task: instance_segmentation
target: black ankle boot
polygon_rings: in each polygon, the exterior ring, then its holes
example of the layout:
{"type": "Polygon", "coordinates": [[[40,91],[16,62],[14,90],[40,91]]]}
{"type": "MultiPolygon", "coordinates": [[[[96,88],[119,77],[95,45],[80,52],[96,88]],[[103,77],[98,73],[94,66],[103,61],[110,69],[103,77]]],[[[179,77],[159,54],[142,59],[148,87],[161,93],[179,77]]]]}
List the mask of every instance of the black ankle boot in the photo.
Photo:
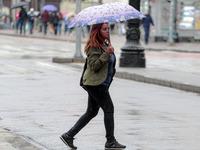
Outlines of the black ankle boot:
{"type": "Polygon", "coordinates": [[[60,139],[68,146],[73,149],[77,149],[77,147],[73,145],[73,142],[74,138],[69,136],[65,133],[61,135],[60,139]]]}
{"type": "Polygon", "coordinates": [[[126,146],[119,143],[114,139],[112,142],[106,142],[105,147],[105,149],[122,149],[126,148],[126,146]]]}

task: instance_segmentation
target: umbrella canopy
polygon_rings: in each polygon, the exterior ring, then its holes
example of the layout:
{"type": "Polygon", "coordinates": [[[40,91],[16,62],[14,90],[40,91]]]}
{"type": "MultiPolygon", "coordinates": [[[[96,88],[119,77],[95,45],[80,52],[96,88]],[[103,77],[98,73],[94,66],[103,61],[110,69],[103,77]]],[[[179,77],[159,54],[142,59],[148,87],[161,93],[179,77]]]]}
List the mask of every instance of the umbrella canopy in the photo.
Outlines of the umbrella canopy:
{"type": "Polygon", "coordinates": [[[22,7],[28,5],[27,2],[18,2],[20,3],[16,3],[11,6],[11,9],[22,7]]]}
{"type": "Polygon", "coordinates": [[[56,11],[59,10],[55,7],[57,6],[51,5],[45,5],[42,9],[45,11],[56,11]]]}
{"type": "Polygon", "coordinates": [[[77,27],[81,27],[95,24],[113,22],[119,22],[131,19],[135,19],[137,18],[141,19],[145,16],[133,7],[127,4],[119,2],[115,2],[115,3],[106,4],[95,6],[89,7],[83,10],[79,13],[77,15],[71,22],[68,27],[68,28],[77,27]]]}

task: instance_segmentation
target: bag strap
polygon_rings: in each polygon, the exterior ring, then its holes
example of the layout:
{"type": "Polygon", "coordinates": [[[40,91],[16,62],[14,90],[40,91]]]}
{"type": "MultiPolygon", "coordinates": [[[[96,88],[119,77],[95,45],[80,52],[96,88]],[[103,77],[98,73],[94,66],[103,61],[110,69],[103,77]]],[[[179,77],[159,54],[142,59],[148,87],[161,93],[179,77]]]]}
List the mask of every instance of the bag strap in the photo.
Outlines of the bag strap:
{"type": "Polygon", "coordinates": [[[85,63],[83,69],[83,70],[80,81],[80,86],[84,88],[85,89],[84,85],[83,84],[83,77],[84,73],[87,68],[87,59],[86,57],[85,63]]]}

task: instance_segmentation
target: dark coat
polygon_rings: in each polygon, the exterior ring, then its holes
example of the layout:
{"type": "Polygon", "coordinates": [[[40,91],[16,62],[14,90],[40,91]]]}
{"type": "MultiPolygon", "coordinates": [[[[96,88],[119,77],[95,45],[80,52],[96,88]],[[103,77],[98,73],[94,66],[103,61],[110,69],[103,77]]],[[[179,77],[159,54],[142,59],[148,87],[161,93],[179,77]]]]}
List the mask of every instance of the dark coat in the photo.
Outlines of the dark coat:
{"type": "Polygon", "coordinates": [[[29,14],[28,19],[29,22],[34,23],[34,20],[36,16],[34,13],[30,13],[32,14],[29,14]]]}
{"type": "Polygon", "coordinates": [[[26,20],[28,16],[27,13],[23,7],[19,14],[19,20],[26,20]]]}
{"type": "Polygon", "coordinates": [[[53,24],[56,25],[57,25],[59,21],[59,17],[56,15],[54,15],[52,19],[53,19],[53,24]]]}
{"type": "Polygon", "coordinates": [[[146,16],[145,14],[146,18],[143,18],[142,23],[144,28],[149,28],[151,23],[154,27],[154,24],[151,16],[146,14],[146,16]]]}
{"type": "Polygon", "coordinates": [[[43,22],[47,23],[49,19],[50,15],[49,17],[48,11],[47,13],[46,11],[42,13],[41,18],[42,18],[42,22],[43,22]]]}
{"type": "MultiPolygon", "coordinates": [[[[94,86],[99,85],[105,81],[107,76],[108,70],[108,68],[110,56],[106,51],[106,50],[101,47],[95,48],[96,47],[91,47],[86,51],[87,57],[87,67],[84,69],[86,69],[83,74],[81,81],[83,85],[87,85],[94,86]]],[[[114,62],[113,71],[113,77],[115,73],[115,64],[114,62]]],[[[111,80],[112,82],[112,79],[111,80]]]]}

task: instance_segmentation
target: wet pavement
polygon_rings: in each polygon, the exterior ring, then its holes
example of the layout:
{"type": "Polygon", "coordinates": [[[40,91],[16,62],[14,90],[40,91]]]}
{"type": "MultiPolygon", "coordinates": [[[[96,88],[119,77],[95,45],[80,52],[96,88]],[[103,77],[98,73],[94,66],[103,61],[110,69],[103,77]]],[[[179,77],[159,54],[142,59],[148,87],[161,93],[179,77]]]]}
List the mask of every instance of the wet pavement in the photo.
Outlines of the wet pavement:
{"type": "MultiPolygon", "coordinates": [[[[16,138],[25,139],[26,143],[31,145],[28,149],[38,149],[59,150],[68,149],[62,142],[59,137],[63,132],[67,131],[84,112],[87,105],[87,94],[79,85],[79,81],[82,69],[82,64],[62,64],[52,63],[51,56],[63,57],[67,51],[67,56],[73,56],[73,46],[69,44],[65,47],[56,45],[56,51],[51,40],[47,40],[52,48],[45,51],[41,50],[37,47],[42,41],[36,39],[39,43],[37,44],[29,38],[21,38],[7,37],[10,41],[22,41],[20,45],[13,49],[12,42],[9,45],[1,47],[0,75],[0,87],[4,87],[0,89],[0,127],[4,129],[0,133],[8,133],[16,138]]],[[[115,127],[116,138],[123,144],[127,145],[127,150],[189,150],[187,149],[197,150],[200,146],[200,126],[199,117],[200,95],[171,88],[150,84],[115,78],[110,90],[115,106],[115,127]]],[[[150,53],[146,56],[152,60],[148,64],[147,68],[134,69],[126,68],[117,68],[119,74],[125,78],[128,73],[132,75],[134,74],[155,79],[159,77],[166,81],[166,79],[178,82],[182,84],[188,80],[193,85],[199,86],[199,73],[197,69],[198,65],[192,68],[193,64],[187,69],[179,68],[179,65],[173,67],[173,62],[168,62],[161,65],[162,59],[156,59],[155,56],[149,57],[150,53]]],[[[103,114],[101,110],[98,116],[87,125],[77,136],[74,144],[81,150],[100,150],[104,149],[105,139],[105,132],[103,122],[103,114]]],[[[0,137],[0,147],[7,145],[6,149],[21,149],[26,146],[24,142],[18,142],[21,148],[17,147],[12,141],[5,140],[7,136],[0,137]]],[[[118,42],[113,42],[114,47],[120,47],[118,42]]],[[[119,59],[119,48],[116,48],[117,56],[119,59]]],[[[0,36],[0,41],[5,40],[5,37],[0,36]]],[[[198,58],[193,62],[198,63],[198,58]]],[[[164,52],[165,58],[168,53],[164,52]]],[[[187,60],[189,55],[183,60],[187,60]]],[[[183,59],[176,63],[181,63],[183,59]]]]}
{"type": "MultiPolygon", "coordinates": [[[[81,73],[80,69],[70,65],[66,66],[52,63],[47,60],[4,60],[11,65],[16,65],[28,71],[24,73],[16,70],[11,73],[6,73],[0,77],[1,89],[0,93],[1,97],[0,113],[2,119],[0,122],[1,128],[7,128],[16,135],[24,138],[28,141],[39,146],[43,149],[54,150],[60,150],[67,149],[59,138],[62,133],[66,132],[85,111],[87,104],[87,94],[79,85],[79,81],[81,73]]],[[[200,98],[198,94],[186,92],[170,88],[127,80],[115,78],[110,90],[115,107],[115,134],[118,141],[126,145],[128,150],[177,150],[181,149],[186,150],[190,149],[195,150],[199,148],[200,132],[200,124],[199,120],[200,116],[200,98]]],[[[89,123],[76,137],[75,144],[81,150],[100,150],[104,149],[105,139],[105,133],[103,121],[103,114],[101,110],[98,116],[89,123]]]]}

